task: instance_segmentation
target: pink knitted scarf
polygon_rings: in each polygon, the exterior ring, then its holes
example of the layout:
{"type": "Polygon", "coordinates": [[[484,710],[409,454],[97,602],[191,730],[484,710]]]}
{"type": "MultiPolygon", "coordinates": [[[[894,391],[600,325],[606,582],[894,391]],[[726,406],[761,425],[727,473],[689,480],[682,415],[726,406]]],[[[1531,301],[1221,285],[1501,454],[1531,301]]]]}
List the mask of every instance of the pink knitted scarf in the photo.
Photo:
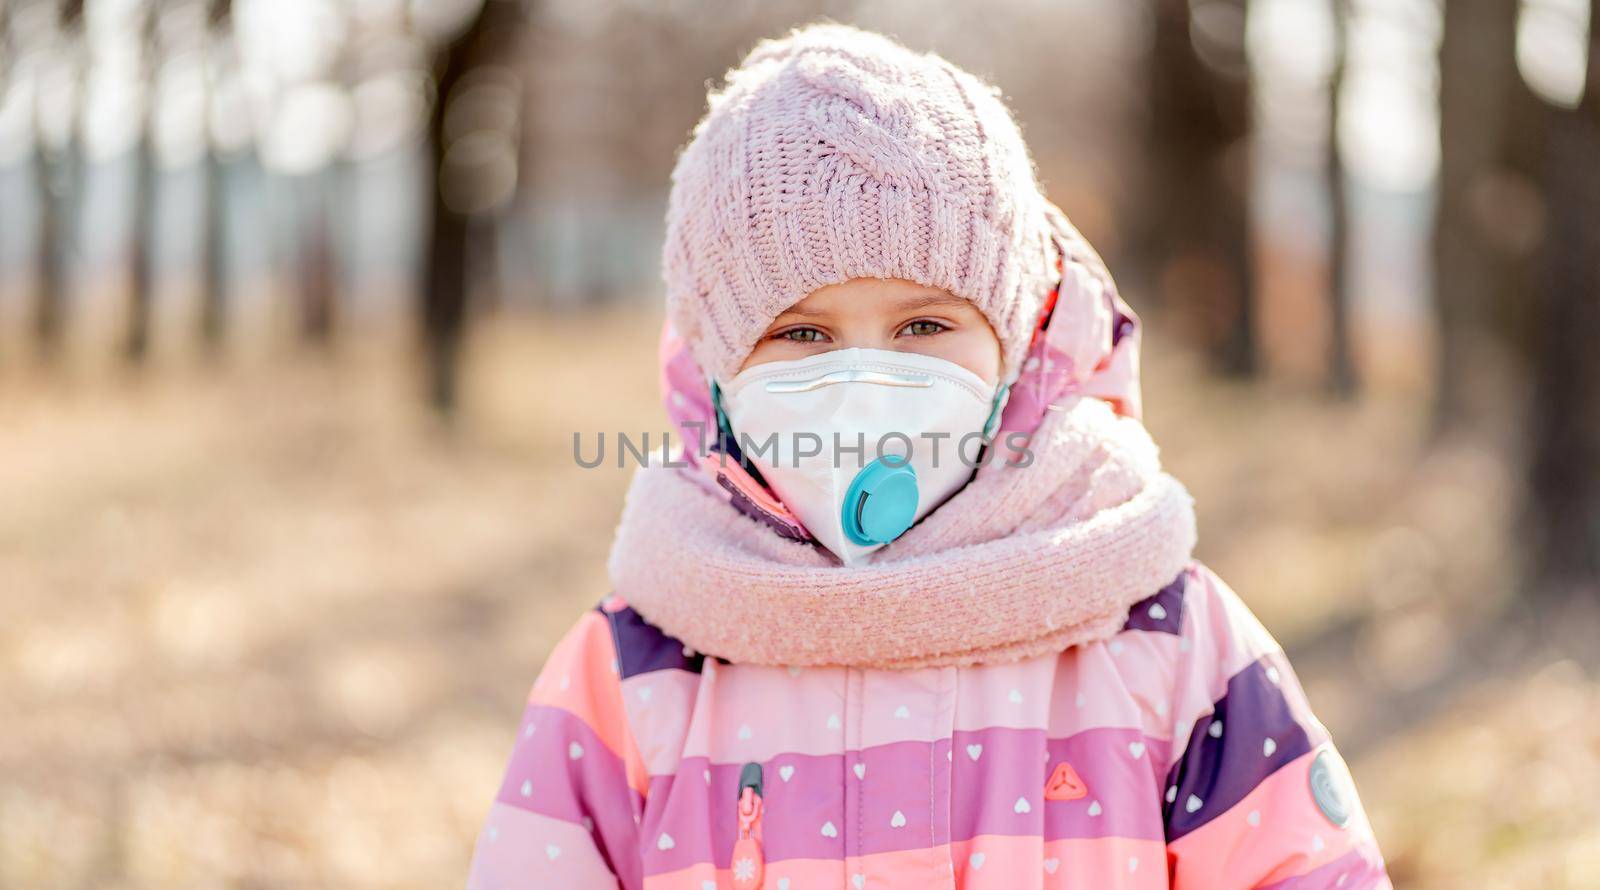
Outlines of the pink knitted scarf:
{"type": "MultiPolygon", "coordinates": [[[[608,564],[616,591],[651,622],[697,651],[741,663],[909,668],[1022,659],[1112,635],[1123,625],[1129,607],[1171,581],[1190,560],[1196,535],[1191,499],[1181,484],[1160,470],[1156,448],[1138,419],[1138,320],[1117,295],[1101,262],[1055,210],[1062,273],[1008,401],[999,432],[1031,431],[1032,464],[1012,467],[997,459],[980,469],[968,485],[863,566],[846,567],[812,544],[787,538],[731,505],[729,495],[698,470],[651,466],[636,473],[608,564]]],[[[712,414],[706,384],[688,351],[669,333],[663,340],[663,379],[669,412],[693,444],[712,414]]]]}

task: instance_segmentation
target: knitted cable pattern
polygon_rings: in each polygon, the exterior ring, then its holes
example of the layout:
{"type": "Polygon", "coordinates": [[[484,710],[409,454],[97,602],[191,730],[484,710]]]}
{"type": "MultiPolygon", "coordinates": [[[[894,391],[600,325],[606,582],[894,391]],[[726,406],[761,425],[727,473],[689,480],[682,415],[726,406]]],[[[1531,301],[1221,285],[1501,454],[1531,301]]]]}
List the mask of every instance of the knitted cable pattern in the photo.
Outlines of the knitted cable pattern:
{"type": "Polygon", "coordinates": [[[758,45],[726,78],[675,165],[668,210],[662,268],[670,320],[704,370],[723,381],[731,377],[771,320],[814,290],[860,277],[899,278],[948,291],[973,302],[985,315],[1000,338],[1008,380],[1016,377],[1044,296],[1050,289],[1050,226],[1024,139],[996,90],[936,55],[914,52],[883,36],[840,25],[815,25],[758,45]]]}

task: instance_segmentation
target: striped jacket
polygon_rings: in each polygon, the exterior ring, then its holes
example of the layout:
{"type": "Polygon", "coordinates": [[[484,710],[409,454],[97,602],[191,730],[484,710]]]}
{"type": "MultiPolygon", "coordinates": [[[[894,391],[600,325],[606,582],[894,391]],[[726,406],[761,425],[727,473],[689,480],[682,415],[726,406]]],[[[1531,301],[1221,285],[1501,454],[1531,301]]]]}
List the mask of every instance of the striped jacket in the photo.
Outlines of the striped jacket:
{"type": "Polygon", "coordinates": [[[1233,592],[1203,566],[1195,565],[1132,610],[1124,629],[1113,638],[1048,656],[1007,664],[901,671],[732,665],[688,651],[614,597],[583,617],[554,650],[533,688],[501,787],[476,845],[470,888],[645,888],[649,890],[888,890],[892,888],[1347,888],[1389,887],[1382,859],[1347,772],[1278,646],[1233,592]]]}

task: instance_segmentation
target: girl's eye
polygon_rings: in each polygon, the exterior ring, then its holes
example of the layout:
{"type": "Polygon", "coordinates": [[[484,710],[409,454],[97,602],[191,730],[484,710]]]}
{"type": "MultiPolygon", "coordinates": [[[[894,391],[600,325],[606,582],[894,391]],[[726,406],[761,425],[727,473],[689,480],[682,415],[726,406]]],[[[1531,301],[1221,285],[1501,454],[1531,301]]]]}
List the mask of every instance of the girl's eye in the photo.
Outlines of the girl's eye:
{"type": "Polygon", "coordinates": [[[908,323],[902,330],[902,334],[913,336],[926,336],[935,334],[945,331],[946,327],[937,321],[925,320],[919,320],[908,323]]]}
{"type": "Polygon", "coordinates": [[[796,328],[778,333],[775,338],[798,342],[808,343],[819,342],[826,338],[820,330],[813,328],[796,328]]]}

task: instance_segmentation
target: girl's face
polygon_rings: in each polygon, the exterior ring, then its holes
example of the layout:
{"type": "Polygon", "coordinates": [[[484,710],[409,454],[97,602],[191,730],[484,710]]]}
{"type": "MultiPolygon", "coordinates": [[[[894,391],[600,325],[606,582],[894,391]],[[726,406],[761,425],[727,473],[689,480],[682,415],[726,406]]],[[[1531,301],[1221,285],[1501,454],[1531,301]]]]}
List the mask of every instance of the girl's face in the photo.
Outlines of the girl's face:
{"type": "Polygon", "coordinates": [[[1001,353],[998,338],[981,312],[968,301],[942,290],[899,279],[858,278],[814,291],[773,320],[739,370],[768,362],[798,359],[841,348],[858,347],[918,353],[951,361],[992,382],[999,379],[1001,353]]]}

